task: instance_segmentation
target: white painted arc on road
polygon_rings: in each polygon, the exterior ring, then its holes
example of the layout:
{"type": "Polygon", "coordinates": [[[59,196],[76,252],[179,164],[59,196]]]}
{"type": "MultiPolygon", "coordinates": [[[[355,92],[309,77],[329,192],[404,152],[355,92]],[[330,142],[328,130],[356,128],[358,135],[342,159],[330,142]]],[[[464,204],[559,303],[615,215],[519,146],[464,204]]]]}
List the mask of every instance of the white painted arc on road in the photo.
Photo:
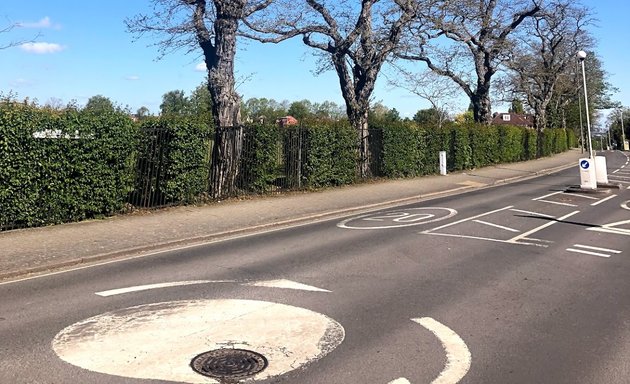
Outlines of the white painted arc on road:
{"type": "Polygon", "coordinates": [[[422,225],[444,220],[454,216],[459,212],[451,208],[435,207],[421,207],[419,208],[395,209],[391,210],[375,212],[352,217],[341,221],[337,225],[338,228],[357,230],[372,230],[398,228],[422,225]],[[379,218],[385,221],[390,220],[397,223],[392,225],[368,226],[354,226],[350,223],[357,220],[374,221],[379,218]],[[424,211],[434,211],[429,214],[423,213],[415,213],[411,214],[408,212],[421,212],[424,211]],[[441,211],[448,213],[442,216],[434,214],[441,211]],[[414,219],[409,219],[410,216],[414,219]]]}
{"type": "Polygon", "coordinates": [[[630,210],[630,200],[628,201],[626,201],[620,205],[622,209],[629,210],[630,210]]]}
{"type": "Polygon", "coordinates": [[[432,381],[431,384],[456,384],[466,375],[470,368],[471,364],[471,353],[463,340],[451,329],[430,317],[424,317],[422,318],[415,318],[411,320],[421,325],[433,333],[441,342],[445,350],[447,357],[447,361],[444,369],[437,378],[432,381]]]}
{"type": "Polygon", "coordinates": [[[407,379],[403,378],[399,378],[399,379],[394,380],[388,383],[389,384],[411,384],[407,379]]]}
{"type": "Polygon", "coordinates": [[[78,322],[67,327],[57,334],[52,342],[53,351],[64,361],[90,371],[130,378],[186,383],[220,383],[214,379],[204,377],[194,372],[190,366],[191,361],[195,356],[208,351],[227,348],[246,349],[262,354],[269,361],[266,369],[246,382],[266,380],[306,366],[330,353],[343,342],[345,335],[343,327],[336,321],[322,314],[303,308],[271,302],[248,300],[188,300],[146,304],[107,312],[78,322]]]}
{"type": "MultiPolygon", "coordinates": [[[[105,291],[97,292],[94,294],[104,297],[155,289],[193,285],[219,283],[238,283],[234,280],[198,280],[194,281],[189,281],[171,282],[136,286],[114,289],[105,291]]],[[[290,289],[317,292],[331,292],[331,291],[308,285],[285,279],[277,279],[279,280],[262,281],[242,283],[240,284],[247,286],[266,287],[271,288],[290,289]]]]}

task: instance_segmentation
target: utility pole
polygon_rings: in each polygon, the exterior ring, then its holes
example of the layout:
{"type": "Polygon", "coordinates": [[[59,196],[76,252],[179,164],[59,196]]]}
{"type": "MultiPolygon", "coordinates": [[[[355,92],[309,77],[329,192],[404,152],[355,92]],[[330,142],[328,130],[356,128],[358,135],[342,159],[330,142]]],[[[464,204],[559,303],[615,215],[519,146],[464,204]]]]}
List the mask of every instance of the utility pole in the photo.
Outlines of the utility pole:
{"type": "Polygon", "coordinates": [[[626,143],[624,127],[623,116],[623,107],[622,105],[620,112],[621,120],[621,124],[622,142],[622,150],[626,150],[626,143]]]}

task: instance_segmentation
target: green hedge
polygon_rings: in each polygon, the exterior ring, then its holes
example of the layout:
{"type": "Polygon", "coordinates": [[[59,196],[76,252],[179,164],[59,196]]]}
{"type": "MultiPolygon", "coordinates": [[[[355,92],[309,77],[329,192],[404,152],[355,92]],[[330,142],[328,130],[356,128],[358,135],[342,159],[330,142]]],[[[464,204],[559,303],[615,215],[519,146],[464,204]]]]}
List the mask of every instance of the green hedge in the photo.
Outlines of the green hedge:
{"type": "Polygon", "coordinates": [[[280,128],[275,125],[260,125],[256,126],[251,126],[244,129],[243,154],[241,158],[241,162],[239,180],[239,187],[247,192],[262,193],[268,192],[272,190],[277,179],[282,176],[282,147],[280,137],[280,128]]]}
{"type": "Polygon", "coordinates": [[[74,221],[111,214],[123,208],[127,195],[133,188],[132,168],[135,143],[135,129],[132,121],[125,113],[111,111],[98,116],[74,110],[54,111],[11,102],[1,102],[0,107],[0,196],[0,228],[24,227],[74,221]]]}
{"type": "Polygon", "coordinates": [[[158,205],[172,203],[193,203],[199,201],[205,194],[207,190],[210,169],[211,141],[211,130],[207,125],[197,119],[192,119],[180,116],[168,115],[163,117],[146,119],[141,123],[138,133],[138,155],[135,176],[135,200],[142,205],[149,205],[144,200],[151,199],[162,203],[158,205]]]}
{"type": "Polygon", "coordinates": [[[356,179],[356,170],[358,158],[358,153],[357,149],[359,140],[356,131],[346,122],[319,122],[310,124],[305,134],[305,147],[303,171],[304,186],[312,188],[316,188],[328,186],[336,186],[353,183],[356,179]]]}
{"type": "MultiPolygon", "coordinates": [[[[422,127],[413,122],[397,122],[388,124],[383,123],[373,128],[382,130],[383,143],[382,156],[380,163],[380,175],[387,177],[410,177],[437,173],[439,165],[439,151],[447,151],[447,171],[458,171],[486,166],[494,164],[522,161],[536,158],[536,145],[537,134],[535,130],[526,128],[506,125],[483,125],[470,123],[461,125],[449,124],[440,128],[433,126],[422,127]]],[[[573,131],[562,129],[550,129],[543,132],[543,156],[559,153],[575,146],[577,141],[573,131]]]]}

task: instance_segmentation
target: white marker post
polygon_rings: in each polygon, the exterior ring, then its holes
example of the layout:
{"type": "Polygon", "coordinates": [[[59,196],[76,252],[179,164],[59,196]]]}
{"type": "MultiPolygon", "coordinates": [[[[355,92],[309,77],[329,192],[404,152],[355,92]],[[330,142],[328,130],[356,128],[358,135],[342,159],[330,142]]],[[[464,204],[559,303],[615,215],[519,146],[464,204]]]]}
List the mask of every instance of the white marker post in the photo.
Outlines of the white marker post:
{"type": "Polygon", "coordinates": [[[439,154],[439,164],[440,174],[442,175],[446,175],[447,173],[446,153],[445,151],[440,151],[439,154]]]}
{"type": "Polygon", "coordinates": [[[606,159],[604,156],[595,156],[595,167],[596,179],[597,183],[604,184],[608,184],[607,166],[606,159]]]}
{"type": "Polygon", "coordinates": [[[579,158],[580,180],[580,187],[583,189],[597,189],[597,180],[596,176],[595,165],[592,158],[579,158]]]}

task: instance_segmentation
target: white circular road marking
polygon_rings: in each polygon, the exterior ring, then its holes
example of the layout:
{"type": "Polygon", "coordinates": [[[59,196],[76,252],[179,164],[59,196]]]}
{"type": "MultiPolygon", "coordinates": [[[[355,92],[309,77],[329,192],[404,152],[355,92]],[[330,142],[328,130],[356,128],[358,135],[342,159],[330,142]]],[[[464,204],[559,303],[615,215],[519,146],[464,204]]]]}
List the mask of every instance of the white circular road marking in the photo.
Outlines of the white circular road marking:
{"type": "Polygon", "coordinates": [[[406,227],[427,224],[443,220],[451,217],[457,214],[456,210],[450,208],[434,207],[422,207],[418,208],[410,208],[385,211],[371,213],[353,217],[344,220],[337,224],[338,227],[348,229],[382,229],[406,227]]]}
{"type": "Polygon", "coordinates": [[[625,201],[625,202],[621,204],[621,208],[625,209],[626,210],[630,210],[630,199],[629,201],[625,201]]]}
{"type": "Polygon", "coordinates": [[[436,379],[431,382],[431,384],[454,384],[459,382],[466,375],[470,368],[471,364],[471,354],[463,339],[452,330],[446,326],[430,317],[424,317],[411,320],[421,325],[430,331],[440,340],[447,355],[447,360],[445,368],[436,379]]]}
{"type": "Polygon", "coordinates": [[[240,348],[254,351],[265,356],[270,364],[264,371],[255,376],[253,380],[262,380],[277,376],[299,368],[328,354],[341,344],[345,336],[344,328],[336,321],[322,314],[303,308],[270,302],[247,300],[191,300],[148,304],[117,310],[92,317],[69,326],[56,335],[52,343],[53,349],[60,358],[69,363],[91,371],[125,377],[189,383],[218,383],[218,381],[196,374],[190,366],[191,360],[200,353],[221,348],[240,348]]]}

